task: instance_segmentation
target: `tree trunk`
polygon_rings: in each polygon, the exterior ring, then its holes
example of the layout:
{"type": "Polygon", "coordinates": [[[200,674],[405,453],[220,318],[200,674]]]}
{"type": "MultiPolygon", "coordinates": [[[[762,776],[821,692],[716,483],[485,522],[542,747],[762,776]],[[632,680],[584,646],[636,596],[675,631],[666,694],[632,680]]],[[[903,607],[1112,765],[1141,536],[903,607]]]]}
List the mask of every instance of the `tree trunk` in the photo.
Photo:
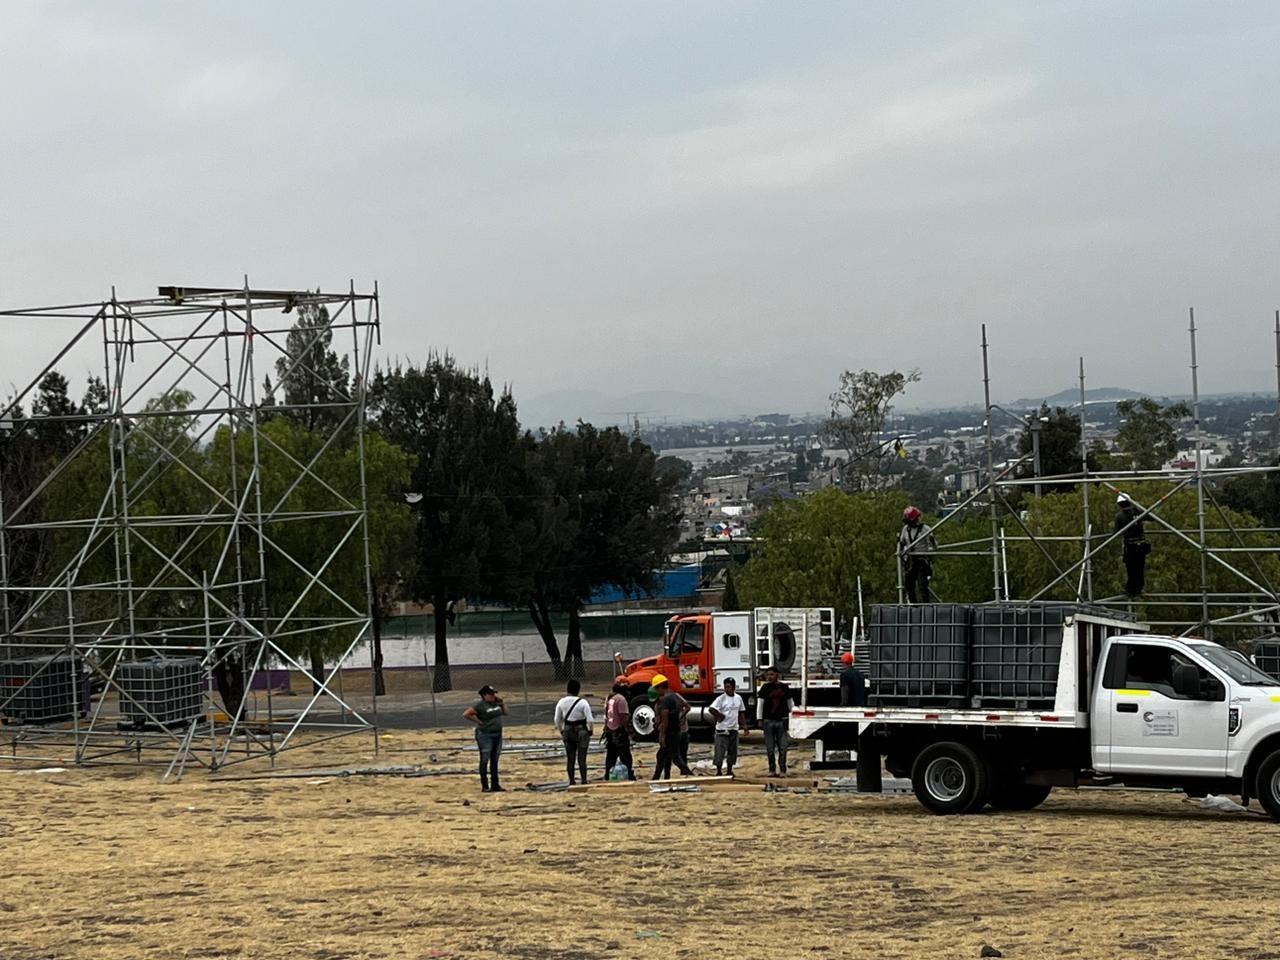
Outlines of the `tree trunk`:
{"type": "Polygon", "coordinates": [[[372,654],[374,696],[386,696],[386,689],[383,668],[383,655],[381,641],[381,603],[376,590],[371,602],[372,654]]]}
{"type": "Polygon", "coordinates": [[[565,652],[565,669],[567,677],[582,680],[585,675],[585,670],[581,642],[580,622],[578,609],[575,605],[569,611],[569,621],[565,652]]]}
{"type": "Polygon", "coordinates": [[[312,643],[309,650],[311,665],[311,676],[313,687],[313,694],[319,693],[325,680],[325,662],[324,657],[317,644],[312,643]]]}
{"type": "Polygon", "coordinates": [[[564,668],[557,640],[547,604],[540,592],[530,597],[528,603],[531,619],[539,633],[553,668],[555,679],[560,680],[565,679],[564,668]]]}
{"type": "Polygon", "coordinates": [[[433,604],[433,616],[435,643],[435,662],[432,688],[434,692],[444,692],[452,690],[452,686],[447,643],[447,601],[439,597],[433,604]]]}

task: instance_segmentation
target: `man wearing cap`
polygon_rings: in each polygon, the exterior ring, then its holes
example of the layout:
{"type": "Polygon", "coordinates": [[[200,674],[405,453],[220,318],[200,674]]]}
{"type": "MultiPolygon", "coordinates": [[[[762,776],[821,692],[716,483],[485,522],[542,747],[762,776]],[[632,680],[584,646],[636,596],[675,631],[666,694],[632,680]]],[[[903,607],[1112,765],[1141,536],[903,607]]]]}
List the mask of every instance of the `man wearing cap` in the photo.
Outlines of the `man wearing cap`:
{"type": "Polygon", "coordinates": [[[565,746],[568,780],[571,785],[575,783],[575,760],[583,783],[587,783],[587,756],[592,736],[594,719],[589,703],[580,694],[581,685],[578,680],[572,679],[567,682],[566,695],[559,700],[555,709],[554,722],[565,746]]]}
{"type": "Polygon", "coordinates": [[[1143,521],[1138,518],[1138,510],[1126,494],[1121,493],[1117,497],[1117,512],[1114,525],[1114,533],[1122,533],[1123,547],[1122,558],[1126,573],[1126,593],[1131,599],[1142,594],[1145,584],[1145,565],[1147,556],[1151,551],[1151,546],[1145,537],[1143,521]]]}
{"type": "Polygon", "coordinates": [[[841,706],[866,706],[866,684],[864,674],[854,666],[855,658],[853,652],[846,652],[841,656],[845,668],[840,675],[841,706]]]}
{"type": "Polygon", "coordinates": [[[479,689],[480,700],[464,712],[464,718],[476,724],[475,736],[479,752],[479,773],[483,792],[504,792],[499,782],[498,761],[502,745],[502,717],[508,714],[505,704],[491,685],[485,685],[479,689]]]}
{"type": "Polygon", "coordinates": [[[736,682],[734,678],[729,677],[724,680],[723,691],[710,706],[709,711],[715,722],[714,763],[716,775],[721,775],[727,760],[727,772],[731,777],[737,760],[739,735],[745,733],[746,705],[736,691],[736,682]]]}
{"type": "Polygon", "coordinates": [[[672,764],[678,762],[680,750],[680,728],[681,698],[671,691],[668,679],[663,674],[657,674],[652,678],[650,693],[651,697],[655,697],[658,728],[658,748],[652,780],[670,779],[672,764]]]}

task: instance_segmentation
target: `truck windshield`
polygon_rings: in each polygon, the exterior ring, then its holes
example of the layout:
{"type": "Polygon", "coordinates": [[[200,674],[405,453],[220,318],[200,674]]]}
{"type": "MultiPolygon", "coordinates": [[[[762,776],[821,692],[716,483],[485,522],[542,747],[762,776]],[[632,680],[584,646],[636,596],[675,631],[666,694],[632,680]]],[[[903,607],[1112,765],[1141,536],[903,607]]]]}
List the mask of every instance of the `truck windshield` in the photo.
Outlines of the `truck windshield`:
{"type": "Polygon", "coordinates": [[[1205,644],[1192,646],[1194,651],[1202,656],[1216,667],[1227,673],[1234,682],[1244,685],[1275,686],[1280,685],[1280,681],[1259,669],[1240,655],[1219,646],[1205,644]]]}

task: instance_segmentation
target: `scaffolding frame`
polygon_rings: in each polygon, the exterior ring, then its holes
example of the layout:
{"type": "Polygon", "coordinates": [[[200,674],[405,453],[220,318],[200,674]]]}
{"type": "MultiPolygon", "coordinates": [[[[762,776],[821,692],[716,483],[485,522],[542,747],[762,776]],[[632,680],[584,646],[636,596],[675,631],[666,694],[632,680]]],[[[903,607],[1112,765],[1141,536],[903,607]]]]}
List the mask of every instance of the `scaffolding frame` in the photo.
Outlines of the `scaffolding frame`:
{"type": "MultiPolygon", "coordinates": [[[[1213,639],[1215,631],[1280,631],[1280,583],[1273,582],[1258,561],[1262,555],[1280,553],[1280,537],[1269,545],[1245,543],[1249,534],[1280,534],[1280,529],[1262,526],[1241,527],[1231,522],[1217,494],[1217,486],[1227,479],[1254,474],[1280,474],[1280,464],[1210,468],[1205,461],[1204,432],[1200,412],[1200,392],[1195,311],[1190,309],[1188,325],[1195,462],[1190,470],[1090,471],[1088,460],[1087,400],[1084,357],[1079,358],[1078,378],[1081,431],[1079,472],[1040,477],[1037,452],[1029,453],[996,468],[994,418],[999,413],[1024,426],[1027,421],[991,401],[990,348],[985,323],[981,328],[986,478],[932,529],[935,534],[970,507],[990,510],[990,536],[938,545],[929,555],[932,559],[963,556],[991,558],[993,601],[1017,603],[1040,601],[1061,584],[1074,580],[1075,601],[1130,612],[1135,602],[1156,610],[1199,606],[1200,616],[1193,621],[1149,619],[1150,626],[1183,636],[1197,634],[1213,639]],[[1145,592],[1139,600],[1125,596],[1095,597],[1093,579],[1093,561],[1137,522],[1154,523],[1162,533],[1196,549],[1200,570],[1200,589],[1195,593],[1145,592]],[[1039,496],[1041,489],[1073,488],[1078,485],[1082,492],[1081,533],[1073,536],[1041,536],[1032,531],[1009,502],[1007,491],[1020,488],[1039,496]],[[1018,599],[1009,588],[1008,543],[1031,542],[1057,573],[1018,599]],[[1126,527],[1105,533],[1096,531],[1090,504],[1090,489],[1118,496],[1123,493],[1138,510],[1126,527]],[[1189,487],[1196,493],[1196,526],[1183,530],[1160,515],[1160,507],[1174,494],[1189,487]],[[1212,591],[1209,584],[1211,564],[1226,570],[1239,590],[1212,591]],[[1078,558],[1064,567],[1050,554],[1048,542],[1074,543],[1078,558]],[[1159,481],[1165,490],[1146,504],[1132,494],[1132,483],[1159,481]],[[1210,535],[1229,535],[1231,546],[1210,543],[1210,535]],[[1034,465],[1035,476],[1020,475],[1028,465],[1034,465]]],[[[1276,310],[1274,331],[1277,396],[1272,435],[1273,456],[1280,459],[1280,312],[1276,310]]],[[[897,556],[899,602],[905,602],[903,557],[897,556]]]]}
{"type": "MultiPolygon", "coordinates": [[[[9,761],[167,764],[165,780],[191,763],[213,771],[230,764],[276,756],[287,749],[369,731],[378,752],[376,696],[368,719],[341,692],[342,669],[372,630],[372,581],[365,448],[367,390],[373,347],[380,339],[379,293],[310,291],[253,289],[246,277],[241,287],[160,286],[154,297],[86,303],[0,311],[23,335],[45,335],[55,321],[73,321],[75,333],[0,415],[0,479],[18,437],[53,428],[72,438],[37,482],[15,495],[0,481],[0,659],[70,656],[76,676],[72,717],[47,724],[5,726],[9,761]],[[117,671],[124,662],[160,655],[201,659],[201,712],[180,726],[160,722],[120,684],[117,671]],[[100,377],[106,396],[96,408],[68,414],[21,412],[61,361],[101,340],[100,377]],[[266,425],[272,416],[328,417],[329,431],[317,449],[300,458],[272,437],[266,425]],[[299,709],[281,710],[272,693],[271,672],[278,665],[312,680],[315,688],[299,709]],[[320,474],[326,455],[337,456],[341,439],[355,452],[359,490],[340,492],[320,474]],[[308,362],[311,350],[347,335],[349,380],[337,383],[308,362]],[[11,569],[15,538],[59,543],[59,561],[46,569],[11,569]],[[343,650],[326,678],[319,678],[290,651],[321,634],[343,650]],[[358,597],[331,584],[342,551],[356,550],[363,578],[358,597]],[[48,515],[48,494],[60,484],[94,477],[99,474],[62,515],[48,515]],[[188,487],[177,510],[164,511],[146,497],[175,475],[188,487]],[[233,712],[223,711],[213,696],[217,678],[232,670],[244,692],[233,712]],[[326,320],[290,345],[293,311],[307,307],[326,320]],[[292,569],[303,586],[292,599],[273,588],[270,571],[276,565],[292,569]],[[280,530],[298,522],[317,532],[305,552],[281,543],[280,530]],[[106,708],[110,692],[149,722],[129,728],[106,708]],[[222,442],[227,467],[194,469],[188,459],[222,442]],[[320,385],[312,397],[286,397],[284,382],[297,373],[320,385]],[[263,488],[269,456],[271,472],[287,486],[273,500],[263,488]],[[304,510],[290,500],[301,487],[320,499],[304,510]],[[301,612],[311,595],[325,597],[323,613],[301,612]],[[254,680],[266,677],[263,717],[254,680]],[[102,686],[95,701],[81,674],[102,686]],[[271,387],[270,372],[285,374],[271,387]]],[[[0,715],[40,674],[16,688],[0,690],[0,715]]]]}

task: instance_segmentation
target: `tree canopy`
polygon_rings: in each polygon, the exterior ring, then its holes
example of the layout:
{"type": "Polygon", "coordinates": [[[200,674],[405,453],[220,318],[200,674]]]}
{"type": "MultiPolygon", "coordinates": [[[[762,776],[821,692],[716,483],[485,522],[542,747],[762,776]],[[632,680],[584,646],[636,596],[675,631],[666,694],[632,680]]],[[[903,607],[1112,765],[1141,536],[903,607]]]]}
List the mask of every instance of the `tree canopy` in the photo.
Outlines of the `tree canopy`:
{"type": "Polygon", "coordinates": [[[542,435],[531,462],[537,532],[526,555],[531,576],[526,597],[530,613],[554,664],[561,660],[550,613],[558,609],[570,616],[564,661],[569,674],[582,673],[582,652],[578,613],[596,591],[609,584],[624,592],[651,590],[655,585],[655,574],[667,558],[679,534],[679,511],[674,497],[678,475],[669,471],[660,472],[654,452],[639,439],[629,438],[613,426],[602,430],[583,422],[572,430],[561,426],[542,435]]]}
{"type": "Polygon", "coordinates": [[[451,690],[446,624],[454,605],[468,598],[508,598],[521,595],[529,576],[517,560],[534,533],[534,513],[529,504],[529,456],[534,441],[521,432],[514,400],[509,390],[496,391],[487,376],[460,366],[450,355],[433,354],[420,366],[399,367],[376,374],[370,393],[370,417],[383,436],[417,458],[405,492],[415,501],[416,557],[403,588],[415,601],[433,605],[435,633],[435,689],[451,690]]]}
{"type": "Polygon", "coordinates": [[[821,430],[822,437],[827,442],[842,449],[848,455],[843,476],[849,489],[875,489],[881,486],[885,462],[894,455],[893,445],[882,438],[882,431],[895,398],[904,392],[909,384],[920,381],[920,371],[878,373],[870,370],[842,372],[838,389],[830,395],[830,413],[821,430]]]}

